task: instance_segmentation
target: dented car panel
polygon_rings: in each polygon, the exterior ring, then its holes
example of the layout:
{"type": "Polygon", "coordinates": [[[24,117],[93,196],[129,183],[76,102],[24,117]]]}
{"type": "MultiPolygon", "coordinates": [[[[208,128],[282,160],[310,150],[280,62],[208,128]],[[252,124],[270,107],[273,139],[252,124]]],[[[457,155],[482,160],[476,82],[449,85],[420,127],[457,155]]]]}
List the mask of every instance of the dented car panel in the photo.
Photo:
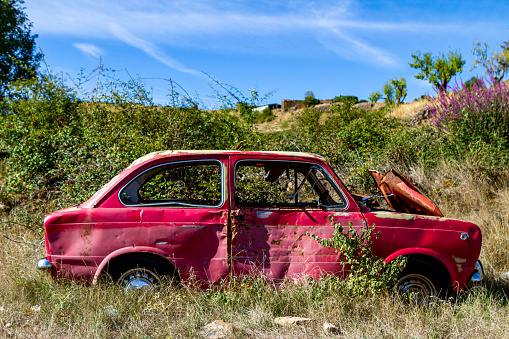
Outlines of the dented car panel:
{"type": "Polygon", "coordinates": [[[455,291],[463,290],[476,270],[482,239],[480,229],[474,224],[446,218],[409,180],[393,170],[384,176],[376,171],[372,174],[383,195],[395,211],[374,210],[357,201],[322,157],[307,153],[219,151],[164,151],[149,154],[135,161],[84,203],[52,213],[44,219],[47,256],[41,268],[51,267],[52,276],[95,283],[101,275],[119,273],[130,268],[123,266],[144,264],[147,268],[177,275],[182,280],[195,279],[206,282],[216,283],[230,276],[259,273],[276,280],[306,276],[317,278],[326,274],[344,275],[345,271],[335,250],[325,248],[308,235],[313,234],[322,238],[330,237],[334,231],[333,222],[352,226],[357,229],[373,225],[380,234],[373,246],[373,253],[390,261],[399,256],[416,256],[433,264],[451,283],[455,291]]]}
{"type": "MultiPolygon", "coordinates": [[[[316,241],[310,238],[307,234],[313,234],[323,238],[331,237],[334,228],[330,221],[332,216],[336,222],[346,225],[350,223],[355,227],[362,227],[366,225],[365,220],[356,203],[345,196],[344,205],[329,208],[314,206],[283,204],[283,206],[250,206],[244,207],[234,199],[236,195],[235,188],[239,186],[237,182],[230,187],[232,236],[232,272],[238,275],[259,272],[270,278],[281,279],[289,276],[304,275],[316,278],[324,274],[342,272],[343,268],[339,262],[339,254],[333,249],[329,249],[322,246],[316,241]]],[[[259,157],[239,155],[231,158],[232,163],[242,165],[248,160],[253,166],[278,167],[274,164],[288,164],[289,159],[277,157],[273,157],[269,160],[259,157]]],[[[332,178],[333,172],[322,160],[312,162],[319,169],[332,178]]],[[[309,167],[307,163],[300,159],[304,163],[299,163],[296,158],[291,160],[295,168],[302,166],[305,173],[309,167]]],[[[230,166],[230,177],[235,178],[236,166],[230,166]]],[[[271,171],[267,173],[270,178],[271,171]]]]}
{"type": "MultiPolygon", "coordinates": [[[[316,278],[326,273],[334,273],[341,272],[343,268],[339,262],[339,254],[333,249],[323,247],[316,241],[310,238],[307,234],[313,234],[323,238],[331,238],[334,228],[329,221],[332,213],[320,210],[299,210],[261,209],[244,209],[233,211],[232,260],[232,269],[235,274],[248,274],[254,272],[260,272],[269,278],[282,279],[288,276],[303,274],[316,278]]],[[[352,223],[356,228],[366,225],[361,213],[352,214],[348,219],[340,218],[335,222],[352,223]]]]}
{"type": "Polygon", "coordinates": [[[380,232],[380,236],[373,246],[373,251],[382,257],[387,258],[389,262],[399,255],[421,254],[434,257],[442,263],[449,273],[452,282],[458,282],[452,285],[455,291],[463,289],[468,282],[480,254],[481,242],[481,234],[479,228],[474,224],[456,220],[439,217],[382,211],[383,212],[369,212],[364,214],[368,225],[376,225],[375,229],[380,232]],[[463,239],[462,233],[470,234],[467,239],[463,239]]]}

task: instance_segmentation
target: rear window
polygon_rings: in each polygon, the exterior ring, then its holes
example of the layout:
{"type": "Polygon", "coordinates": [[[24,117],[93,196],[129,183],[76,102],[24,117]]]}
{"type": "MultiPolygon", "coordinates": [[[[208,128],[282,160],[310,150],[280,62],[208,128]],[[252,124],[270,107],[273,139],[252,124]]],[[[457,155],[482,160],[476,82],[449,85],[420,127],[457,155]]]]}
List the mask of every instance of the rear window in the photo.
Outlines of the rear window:
{"type": "Polygon", "coordinates": [[[120,191],[119,198],[124,205],[150,205],[159,206],[163,205],[170,206],[174,205],[193,206],[217,206],[221,204],[223,200],[222,187],[222,164],[218,161],[210,160],[212,161],[193,161],[172,163],[157,166],[143,172],[134,179],[120,191]]]}

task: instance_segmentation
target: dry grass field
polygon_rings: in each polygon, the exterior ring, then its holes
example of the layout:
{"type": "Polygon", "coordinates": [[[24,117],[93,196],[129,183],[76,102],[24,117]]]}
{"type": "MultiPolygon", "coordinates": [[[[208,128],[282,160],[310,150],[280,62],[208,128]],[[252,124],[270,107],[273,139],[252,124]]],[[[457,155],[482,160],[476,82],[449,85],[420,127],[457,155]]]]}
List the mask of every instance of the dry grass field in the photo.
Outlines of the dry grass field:
{"type": "MultiPolygon", "coordinates": [[[[28,229],[25,222],[13,223],[8,214],[1,215],[0,258],[0,336],[11,338],[178,338],[199,337],[203,326],[215,320],[221,320],[233,324],[233,332],[227,337],[244,338],[324,338],[333,336],[322,331],[323,322],[329,322],[340,328],[341,334],[334,337],[345,338],[504,338],[509,332],[509,310],[508,303],[509,281],[504,275],[509,269],[509,188],[507,176],[492,178],[461,170],[451,164],[443,163],[439,171],[426,172],[418,166],[408,168],[405,173],[427,190],[446,216],[476,222],[483,230],[483,247],[481,256],[487,276],[483,283],[447,301],[441,301],[426,307],[416,307],[405,304],[394,295],[353,297],[332,281],[284,285],[277,288],[259,279],[227,284],[204,291],[194,289],[191,284],[176,288],[168,287],[158,292],[146,293],[127,293],[111,284],[84,286],[70,282],[58,283],[35,270],[36,260],[44,256],[44,247],[37,242],[42,238],[40,231],[28,229]],[[280,316],[299,316],[313,318],[312,322],[304,326],[282,327],[274,323],[273,319],[280,316]]],[[[22,204],[14,211],[20,220],[42,220],[43,215],[59,207],[22,204]]]]}
{"type": "Polygon", "coordinates": [[[414,116],[416,111],[423,108],[427,105],[428,105],[428,101],[423,99],[424,100],[420,100],[409,103],[397,105],[394,110],[389,115],[400,119],[410,119],[414,116]]]}

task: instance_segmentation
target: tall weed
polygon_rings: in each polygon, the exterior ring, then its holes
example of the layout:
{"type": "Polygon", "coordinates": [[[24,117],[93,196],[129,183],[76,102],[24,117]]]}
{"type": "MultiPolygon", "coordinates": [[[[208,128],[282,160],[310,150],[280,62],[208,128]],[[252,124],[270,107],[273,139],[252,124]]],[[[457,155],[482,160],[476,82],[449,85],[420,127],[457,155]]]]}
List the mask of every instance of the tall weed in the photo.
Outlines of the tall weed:
{"type": "Polygon", "coordinates": [[[441,131],[449,134],[454,143],[480,158],[480,163],[487,163],[487,167],[492,168],[498,165],[506,165],[509,161],[507,153],[509,146],[509,93],[509,87],[504,83],[486,83],[480,80],[468,86],[463,85],[447,93],[440,93],[436,99],[431,101],[428,107],[430,109],[433,123],[441,131]]]}

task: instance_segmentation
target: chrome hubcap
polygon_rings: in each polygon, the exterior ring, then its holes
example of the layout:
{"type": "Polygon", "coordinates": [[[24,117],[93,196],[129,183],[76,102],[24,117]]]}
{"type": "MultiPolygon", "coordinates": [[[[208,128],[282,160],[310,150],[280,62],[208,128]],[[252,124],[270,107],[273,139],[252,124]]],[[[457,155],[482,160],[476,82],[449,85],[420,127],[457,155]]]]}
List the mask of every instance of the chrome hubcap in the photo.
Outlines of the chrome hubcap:
{"type": "Polygon", "coordinates": [[[396,286],[397,292],[408,300],[411,304],[420,305],[426,305],[429,303],[434,301],[437,296],[437,292],[433,283],[429,279],[424,276],[417,274],[411,274],[405,276],[399,280],[396,286]]]}
{"type": "Polygon", "coordinates": [[[128,291],[144,290],[148,290],[153,289],[160,285],[160,281],[157,275],[149,270],[141,268],[136,268],[130,270],[126,272],[118,279],[118,283],[122,286],[128,291]]]}

